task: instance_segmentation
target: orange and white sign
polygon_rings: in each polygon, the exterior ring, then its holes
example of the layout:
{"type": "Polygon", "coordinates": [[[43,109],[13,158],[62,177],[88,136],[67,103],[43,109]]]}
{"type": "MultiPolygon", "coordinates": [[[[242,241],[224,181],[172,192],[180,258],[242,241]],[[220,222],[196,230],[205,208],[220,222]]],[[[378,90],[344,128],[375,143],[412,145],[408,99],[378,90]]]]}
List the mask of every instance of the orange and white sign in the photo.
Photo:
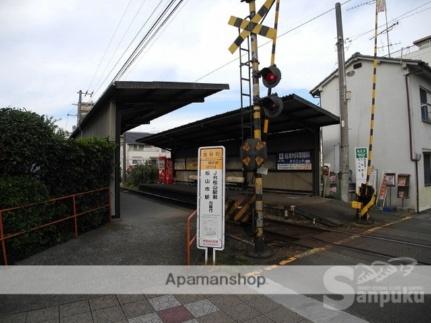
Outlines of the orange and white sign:
{"type": "Polygon", "coordinates": [[[212,248],[218,250],[224,250],[225,234],[225,148],[222,146],[215,146],[213,147],[200,147],[198,153],[198,172],[197,195],[197,247],[200,249],[212,248]]]}

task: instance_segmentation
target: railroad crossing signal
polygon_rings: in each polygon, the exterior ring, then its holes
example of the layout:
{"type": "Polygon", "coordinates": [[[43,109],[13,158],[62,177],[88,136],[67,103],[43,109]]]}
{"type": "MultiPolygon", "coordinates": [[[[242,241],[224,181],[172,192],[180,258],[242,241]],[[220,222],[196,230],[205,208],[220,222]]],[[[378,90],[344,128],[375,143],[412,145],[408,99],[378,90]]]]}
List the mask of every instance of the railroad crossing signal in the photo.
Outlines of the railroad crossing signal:
{"type": "Polygon", "coordinates": [[[250,171],[254,171],[258,168],[261,167],[267,158],[267,147],[266,142],[256,139],[250,138],[245,141],[241,147],[241,158],[242,162],[246,169],[250,171]]]}
{"type": "Polygon", "coordinates": [[[262,81],[265,87],[269,88],[273,88],[278,85],[281,79],[281,71],[275,65],[271,65],[271,66],[265,68],[260,71],[259,73],[262,78],[262,81]]]}
{"type": "MultiPolygon", "coordinates": [[[[274,40],[278,32],[273,28],[269,27],[259,24],[250,22],[249,20],[243,19],[233,16],[231,16],[228,22],[228,24],[239,28],[252,33],[258,34],[264,37],[270,38],[270,39],[274,40]]],[[[229,48],[232,54],[233,54],[240,45],[244,39],[243,39],[237,44],[236,42],[239,38],[232,44],[229,48]]]]}
{"type": "Polygon", "coordinates": [[[277,94],[273,94],[268,96],[261,99],[260,103],[264,111],[265,115],[268,119],[276,118],[277,117],[282,113],[284,105],[282,100],[277,94]]]}
{"type": "Polygon", "coordinates": [[[269,31],[272,29],[275,33],[272,39],[275,39],[276,31],[274,29],[261,25],[258,24],[265,16],[268,13],[275,1],[276,0],[266,0],[262,6],[251,19],[250,21],[244,20],[239,18],[233,17],[229,18],[229,24],[238,27],[236,24],[232,24],[232,22],[239,24],[239,27],[244,29],[231,45],[228,50],[233,54],[239,47],[244,40],[252,33],[261,34],[259,35],[266,34],[262,36],[272,38],[268,35],[273,33],[269,31]],[[240,21],[237,21],[238,18],[240,21]]]}

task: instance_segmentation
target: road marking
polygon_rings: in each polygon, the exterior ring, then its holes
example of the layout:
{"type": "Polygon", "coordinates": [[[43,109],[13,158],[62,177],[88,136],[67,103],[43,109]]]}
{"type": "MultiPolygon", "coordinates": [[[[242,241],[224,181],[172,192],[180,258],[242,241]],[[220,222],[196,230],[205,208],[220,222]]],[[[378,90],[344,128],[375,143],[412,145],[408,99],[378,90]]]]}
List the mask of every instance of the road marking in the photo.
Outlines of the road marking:
{"type": "Polygon", "coordinates": [[[294,261],[311,255],[325,251],[334,247],[330,244],[336,245],[346,243],[344,242],[349,242],[361,237],[362,234],[373,232],[386,227],[406,221],[412,219],[412,216],[407,216],[401,219],[391,222],[375,227],[369,229],[361,233],[361,235],[355,234],[347,238],[326,245],[322,247],[313,248],[311,249],[290,257],[286,259],[279,262],[279,265],[286,265],[294,261]]]}

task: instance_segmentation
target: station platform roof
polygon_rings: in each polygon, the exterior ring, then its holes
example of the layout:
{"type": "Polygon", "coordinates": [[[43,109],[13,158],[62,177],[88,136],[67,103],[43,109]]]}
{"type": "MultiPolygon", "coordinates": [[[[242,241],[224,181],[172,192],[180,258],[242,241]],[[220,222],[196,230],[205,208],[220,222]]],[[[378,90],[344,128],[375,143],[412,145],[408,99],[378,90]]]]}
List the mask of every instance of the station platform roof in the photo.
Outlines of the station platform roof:
{"type": "MultiPolygon", "coordinates": [[[[181,147],[190,147],[213,144],[221,144],[226,141],[237,140],[241,135],[241,114],[250,114],[250,106],[242,110],[238,109],[194,122],[153,135],[138,139],[137,141],[166,149],[175,149],[181,147]]],[[[294,94],[282,97],[284,108],[282,114],[276,118],[270,120],[270,135],[274,134],[303,129],[314,129],[330,125],[339,124],[339,117],[294,94]]]]}
{"type": "Polygon", "coordinates": [[[112,101],[116,104],[121,117],[121,133],[140,125],[149,123],[152,120],[187,105],[191,103],[204,102],[206,97],[218,92],[229,88],[228,84],[193,83],[179,82],[146,82],[124,81],[115,81],[108,87],[86,116],[72,134],[72,137],[76,137],[79,133],[84,128],[101,114],[104,107],[112,101]]]}

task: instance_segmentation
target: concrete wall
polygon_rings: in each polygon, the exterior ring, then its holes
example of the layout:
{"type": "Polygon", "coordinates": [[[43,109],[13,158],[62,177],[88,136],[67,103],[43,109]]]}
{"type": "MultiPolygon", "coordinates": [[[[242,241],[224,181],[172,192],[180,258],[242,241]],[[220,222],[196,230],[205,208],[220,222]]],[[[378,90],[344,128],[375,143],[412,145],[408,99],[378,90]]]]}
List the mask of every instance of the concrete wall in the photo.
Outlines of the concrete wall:
{"type": "Polygon", "coordinates": [[[418,163],[419,194],[419,199],[420,211],[431,208],[431,187],[425,187],[424,170],[424,163],[423,152],[431,152],[431,124],[422,122],[421,116],[420,103],[419,89],[423,88],[431,92],[431,82],[415,76],[410,76],[409,79],[410,99],[411,109],[411,116],[413,124],[413,132],[412,136],[413,146],[414,147],[413,152],[422,157],[418,163]]]}
{"type": "Polygon", "coordinates": [[[89,137],[91,136],[108,138],[114,142],[115,140],[116,114],[116,108],[115,103],[108,103],[99,110],[98,114],[98,118],[93,118],[89,120],[81,132],[81,137],[89,137]]]}
{"type": "Polygon", "coordinates": [[[431,64],[431,47],[425,47],[427,48],[419,49],[417,50],[404,55],[403,54],[403,58],[414,59],[418,59],[428,63],[429,64],[431,64]]]}
{"type": "Polygon", "coordinates": [[[120,162],[119,145],[120,145],[119,136],[119,124],[120,120],[117,116],[117,110],[115,102],[109,102],[99,110],[98,118],[93,118],[88,121],[81,131],[79,137],[91,137],[108,138],[111,142],[116,143],[116,148],[114,155],[115,168],[111,178],[110,188],[111,202],[111,216],[119,216],[120,212],[119,191],[119,182],[120,174],[118,166],[120,162]]]}
{"type": "MultiPolygon", "coordinates": [[[[384,172],[390,172],[410,174],[410,198],[405,201],[405,206],[416,209],[415,166],[410,157],[407,99],[405,80],[405,74],[410,72],[400,64],[391,64],[383,63],[378,65],[377,71],[376,104],[373,165],[379,171],[379,185],[384,172]]],[[[348,103],[349,121],[349,163],[355,181],[354,147],[368,147],[370,118],[372,62],[362,60],[362,67],[354,69],[352,65],[347,68],[347,90],[352,92],[348,103]]],[[[418,154],[431,148],[431,125],[422,122],[419,97],[419,85],[431,88],[429,82],[412,75],[410,79],[410,98],[412,110],[412,120],[414,136],[414,149],[418,154]]],[[[330,164],[333,171],[339,172],[339,126],[331,126],[323,128],[323,161],[330,164]]],[[[338,87],[338,78],[336,77],[321,89],[321,106],[339,116],[338,87]]],[[[429,188],[424,187],[423,159],[419,164],[419,180],[421,200],[421,209],[431,206],[431,200],[429,196],[429,188]]],[[[395,206],[401,206],[401,200],[395,197],[391,200],[395,206]]],[[[396,195],[395,189],[392,195],[396,195]]]]}

